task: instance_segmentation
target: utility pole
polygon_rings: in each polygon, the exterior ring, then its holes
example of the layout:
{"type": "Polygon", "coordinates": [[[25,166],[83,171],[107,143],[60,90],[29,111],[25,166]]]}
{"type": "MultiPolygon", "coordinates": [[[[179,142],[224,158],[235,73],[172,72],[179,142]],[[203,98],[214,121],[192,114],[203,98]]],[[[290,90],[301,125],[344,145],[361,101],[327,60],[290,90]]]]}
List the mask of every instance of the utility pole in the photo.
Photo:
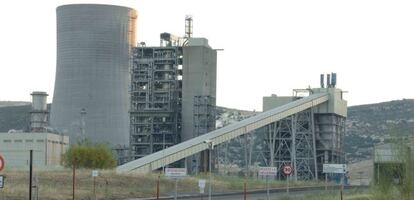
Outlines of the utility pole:
{"type": "Polygon", "coordinates": [[[245,173],[244,190],[244,200],[247,200],[247,179],[249,167],[248,165],[249,165],[247,156],[248,146],[248,137],[247,139],[248,134],[246,134],[244,135],[245,143],[245,149],[244,153],[245,161],[245,173]]]}
{"type": "Polygon", "coordinates": [[[33,150],[30,150],[30,164],[29,168],[30,166],[29,173],[29,200],[32,200],[32,187],[33,171],[33,150]]]}
{"type": "Polygon", "coordinates": [[[76,176],[75,172],[76,164],[76,160],[77,159],[73,158],[73,164],[72,162],[73,166],[72,164],[73,169],[72,180],[72,200],[75,200],[75,174],[76,176]]]}
{"type": "Polygon", "coordinates": [[[213,146],[210,142],[209,146],[210,144],[209,149],[209,200],[211,200],[212,190],[212,165],[211,161],[212,155],[213,146]]]}

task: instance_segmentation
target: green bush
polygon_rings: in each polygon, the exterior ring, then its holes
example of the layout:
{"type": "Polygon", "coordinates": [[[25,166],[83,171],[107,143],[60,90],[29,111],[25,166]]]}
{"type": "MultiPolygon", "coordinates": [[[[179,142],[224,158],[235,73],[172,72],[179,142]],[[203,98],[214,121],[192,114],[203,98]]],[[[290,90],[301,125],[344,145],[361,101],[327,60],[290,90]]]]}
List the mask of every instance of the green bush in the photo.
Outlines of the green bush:
{"type": "Polygon", "coordinates": [[[93,144],[88,141],[84,141],[72,146],[69,149],[63,156],[63,162],[64,166],[71,168],[74,164],[77,168],[98,169],[111,169],[116,167],[116,161],[115,157],[108,146],[104,144],[93,144]]]}

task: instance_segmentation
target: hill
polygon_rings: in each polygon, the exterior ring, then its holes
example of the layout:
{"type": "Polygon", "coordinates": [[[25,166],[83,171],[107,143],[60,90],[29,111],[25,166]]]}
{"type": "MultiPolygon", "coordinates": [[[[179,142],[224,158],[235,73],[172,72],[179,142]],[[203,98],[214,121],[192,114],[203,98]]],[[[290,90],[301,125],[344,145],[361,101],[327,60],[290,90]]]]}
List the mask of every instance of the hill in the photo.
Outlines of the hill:
{"type": "MultiPolygon", "coordinates": [[[[345,151],[349,161],[354,162],[371,158],[373,145],[377,143],[382,143],[391,137],[398,136],[414,136],[414,99],[404,99],[387,102],[372,104],[354,106],[348,107],[348,117],[346,125],[347,132],[345,138],[345,151]]],[[[30,115],[30,103],[26,102],[22,102],[0,101],[0,132],[6,132],[11,129],[24,130],[28,130],[30,115]]],[[[227,108],[218,106],[216,112],[216,124],[218,128],[223,127],[227,125],[241,120],[256,114],[257,112],[227,108]]],[[[242,155],[239,149],[244,147],[242,143],[241,139],[236,139],[230,143],[229,147],[222,151],[228,151],[236,157],[240,159],[236,159],[235,163],[239,163],[242,155]]],[[[259,140],[263,140],[256,134],[251,134],[249,139],[253,147],[252,151],[254,152],[264,148],[259,140]]],[[[253,163],[256,158],[252,158],[253,163]]]]}
{"type": "Polygon", "coordinates": [[[397,137],[401,136],[406,137],[414,137],[414,99],[404,99],[402,100],[398,100],[380,103],[355,106],[348,107],[347,132],[345,139],[345,151],[350,161],[354,161],[367,159],[371,159],[373,144],[382,143],[388,139],[393,137],[397,137]]]}

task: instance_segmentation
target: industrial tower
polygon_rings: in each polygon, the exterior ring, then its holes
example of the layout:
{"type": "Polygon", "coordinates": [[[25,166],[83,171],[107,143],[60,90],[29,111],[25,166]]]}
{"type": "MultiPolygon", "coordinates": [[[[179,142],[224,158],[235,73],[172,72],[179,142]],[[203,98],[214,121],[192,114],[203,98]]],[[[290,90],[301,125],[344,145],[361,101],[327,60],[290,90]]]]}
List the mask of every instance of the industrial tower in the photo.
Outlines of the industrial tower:
{"type": "Polygon", "coordinates": [[[281,120],[263,127],[262,131],[266,136],[265,142],[266,142],[268,149],[266,158],[269,165],[279,168],[277,178],[282,179],[286,178],[281,171],[284,165],[289,165],[293,167],[293,176],[294,180],[303,180],[318,179],[322,174],[322,165],[325,163],[344,163],[343,143],[343,139],[345,132],[345,122],[347,115],[347,103],[342,97],[342,91],[336,88],[336,74],[332,72],[332,80],[328,74],[327,87],[324,87],[324,76],[321,74],[321,87],[298,90],[294,90],[294,96],[285,96],[281,97],[274,95],[263,98],[263,112],[303,98],[299,93],[306,93],[310,94],[319,93],[329,93],[330,102],[301,111],[281,120]]]}
{"type": "MultiPolygon", "coordinates": [[[[160,33],[160,47],[146,47],[144,43],[133,49],[130,94],[131,98],[130,111],[130,146],[132,150],[132,159],[137,159],[214,130],[215,126],[216,68],[216,51],[208,45],[208,40],[204,38],[192,38],[192,16],[186,16],[185,37],[178,37],[168,33],[160,33]]],[[[202,157],[198,156],[186,161],[196,170],[201,167],[199,162],[202,157]]]]}
{"type": "Polygon", "coordinates": [[[57,20],[57,55],[56,76],[50,120],[51,126],[61,133],[70,136],[71,142],[75,142],[80,138],[85,137],[96,143],[107,143],[112,147],[125,147],[129,145],[129,126],[128,111],[129,103],[128,88],[130,80],[129,74],[131,49],[135,44],[135,24],[137,15],[135,10],[127,7],[96,4],[72,4],[59,6],[56,10],[57,20]],[[87,122],[83,125],[80,112],[83,108],[87,114],[87,122]]]}

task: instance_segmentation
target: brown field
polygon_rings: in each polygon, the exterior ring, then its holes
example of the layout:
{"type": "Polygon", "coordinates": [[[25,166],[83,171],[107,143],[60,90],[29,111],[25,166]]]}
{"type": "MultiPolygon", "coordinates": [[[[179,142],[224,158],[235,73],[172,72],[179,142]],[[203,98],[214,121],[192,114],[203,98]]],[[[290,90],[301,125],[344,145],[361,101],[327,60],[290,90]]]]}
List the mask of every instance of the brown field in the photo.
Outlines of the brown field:
{"type": "MultiPolygon", "coordinates": [[[[155,196],[156,192],[156,185],[159,174],[115,174],[114,171],[100,171],[99,177],[96,178],[96,193],[97,199],[123,199],[155,196]]],[[[63,171],[47,171],[35,172],[34,183],[37,183],[39,199],[45,200],[66,199],[72,199],[72,170],[65,170],[63,171]]],[[[5,187],[0,190],[0,199],[28,199],[29,181],[29,172],[13,171],[9,170],[1,173],[5,176],[5,187]]],[[[94,199],[93,188],[93,179],[91,176],[91,170],[76,170],[76,186],[75,195],[76,199],[94,199]]],[[[240,191],[243,187],[244,179],[238,177],[214,176],[213,192],[240,191]]],[[[205,176],[191,177],[183,179],[178,182],[178,189],[179,193],[193,193],[195,194],[199,192],[198,183],[198,178],[209,179],[206,175],[205,176]]],[[[174,180],[171,180],[161,175],[160,182],[160,186],[161,196],[173,195],[174,187],[174,180]]],[[[265,188],[266,182],[261,179],[247,179],[248,190],[265,188]]],[[[285,182],[270,181],[271,187],[285,187],[285,182]]],[[[290,185],[314,185],[323,183],[305,182],[298,182],[290,185]]],[[[208,192],[206,187],[205,192],[208,192]]]]}

